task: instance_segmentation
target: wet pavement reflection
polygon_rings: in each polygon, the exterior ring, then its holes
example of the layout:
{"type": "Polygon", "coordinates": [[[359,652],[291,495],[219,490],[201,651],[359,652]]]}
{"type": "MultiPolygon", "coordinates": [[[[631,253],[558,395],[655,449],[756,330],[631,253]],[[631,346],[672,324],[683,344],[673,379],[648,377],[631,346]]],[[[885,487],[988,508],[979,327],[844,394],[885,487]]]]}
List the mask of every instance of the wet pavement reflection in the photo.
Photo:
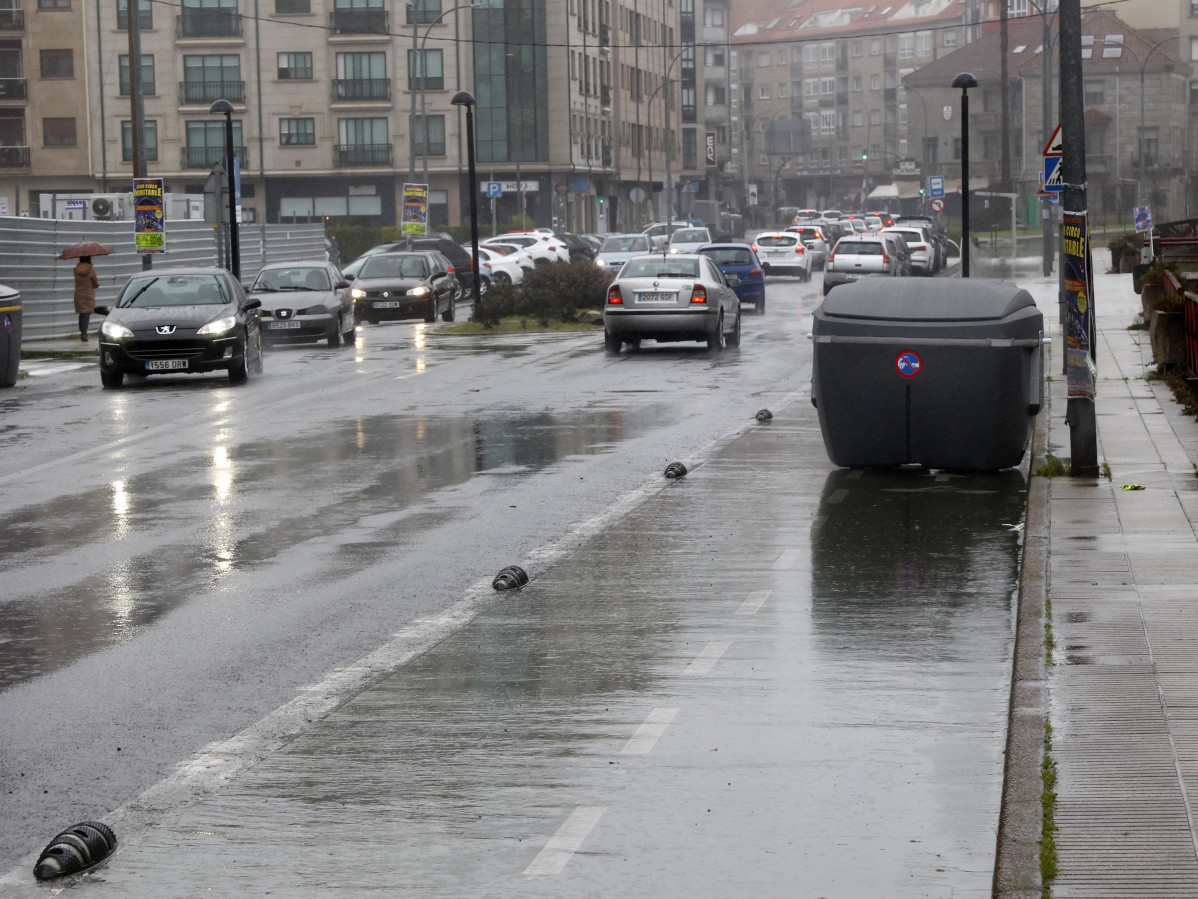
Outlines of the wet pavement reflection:
{"type": "Polygon", "coordinates": [[[87,888],[98,895],[240,895],[268,888],[282,895],[557,896],[659,895],[861,897],[989,896],[1001,779],[1012,609],[1024,484],[1019,473],[962,477],[923,472],[830,471],[812,415],[755,428],[566,556],[521,592],[503,596],[475,622],[353,700],[176,820],[132,838],[87,888]]]}
{"type": "Polygon", "coordinates": [[[69,663],[84,654],[128,638],[138,628],[209,590],[232,570],[264,566],[301,543],[325,541],[334,547],[325,576],[356,570],[394,553],[407,531],[423,528],[449,512],[400,515],[432,494],[478,477],[523,478],[576,458],[606,452],[675,414],[668,405],[651,403],[634,409],[596,407],[572,412],[527,413],[512,409],[461,417],[378,415],[339,420],[308,434],[238,443],[218,426],[210,448],[87,491],[17,508],[0,516],[0,574],[6,587],[0,605],[0,690],[69,663]],[[387,525],[356,533],[375,516],[389,516],[387,525]]]}

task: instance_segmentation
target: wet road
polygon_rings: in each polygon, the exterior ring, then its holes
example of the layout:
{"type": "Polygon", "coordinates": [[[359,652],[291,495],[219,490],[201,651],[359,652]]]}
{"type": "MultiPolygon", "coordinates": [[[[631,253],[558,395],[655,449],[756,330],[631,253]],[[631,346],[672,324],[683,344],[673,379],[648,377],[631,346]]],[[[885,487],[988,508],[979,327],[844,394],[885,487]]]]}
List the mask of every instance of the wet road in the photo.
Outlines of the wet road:
{"type": "Polygon", "coordinates": [[[293,895],[394,885],[386,867],[348,870],[360,850],[336,863],[317,843],[401,839],[423,872],[408,891],[451,895],[464,884],[516,896],[541,876],[568,876],[538,892],[649,893],[645,873],[670,859],[669,877],[700,895],[727,895],[749,856],[766,894],[781,894],[805,871],[814,895],[858,895],[869,885],[894,887],[887,895],[985,895],[998,799],[1016,538],[1005,526],[1021,515],[1021,479],[859,475],[830,470],[805,392],[811,369],[803,315],[818,302],[814,288],[778,279],[765,317],[746,316],[743,348],[719,356],[682,344],[607,358],[596,336],[481,340],[435,337],[418,324],[367,328],[355,349],[279,349],[256,384],[153,380],[117,393],[100,392],[94,370],[57,370],[5,395],[0,469],[0,641],[1,801],[0,872],[69,822],[108,814],[156,784],[173,784],[163,805],[133,802],[132,827],[182,815],[182,831],[151,829],[104,874],[118,894],[163,894],[180,869],[152,849],[187,845],[196,860],[248,837],[240,859],[302,831],[312,841],[286,867],[250,865],[221,878],[193,869],[177,895],[203,887],[225,894],[269,881],[293,895]],[[320,719],[369,684],[345,671],[432,620],[449,639],[324,720],[280,723],[271,738],[288,745],[221,791],[181,780],[176,764],[253,726],[300,694],[321,694],[320,719]],[[531,558],[536,580],[462,629],[451,621],[461,602],[503,565],[531,558]],[[575,864],[543,836],[559,828],[594,842],[575,864]],[[685,481],[661,491],[665,463],[711,457],[685,481]],[[781,410],[775,425],[753,430],[751,415],[763,405],[781,410]],[[715,813],[699,810],[722,782],[736,787],[715,813]],[[273,813],[255,818],[245,808],[265,800],[273,813]],[[216,797],[191,807],[189,792],[216,797]]]}

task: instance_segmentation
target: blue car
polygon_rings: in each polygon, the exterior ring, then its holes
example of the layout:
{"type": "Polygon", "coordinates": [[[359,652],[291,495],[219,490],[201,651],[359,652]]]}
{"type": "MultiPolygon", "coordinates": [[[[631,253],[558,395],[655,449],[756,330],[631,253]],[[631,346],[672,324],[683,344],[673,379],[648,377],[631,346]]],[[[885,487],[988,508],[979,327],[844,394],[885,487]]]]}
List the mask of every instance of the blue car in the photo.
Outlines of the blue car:
{"type": "Polygon", "coordinates": [[[696,252],[710,257],[725,275],[738,277],[740,284],[733,289],[742,303],[754,304],[759,315],[765,311],[765,277],[762,264],[751,246],[743,243],[718,243],[704,245],[696,252]]]}

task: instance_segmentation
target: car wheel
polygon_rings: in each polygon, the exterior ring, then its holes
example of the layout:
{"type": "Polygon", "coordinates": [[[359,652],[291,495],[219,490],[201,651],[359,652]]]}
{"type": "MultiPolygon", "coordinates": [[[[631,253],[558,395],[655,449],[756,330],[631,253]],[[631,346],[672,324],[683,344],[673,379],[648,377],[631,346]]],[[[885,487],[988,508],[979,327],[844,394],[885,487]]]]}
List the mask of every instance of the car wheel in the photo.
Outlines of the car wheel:
{"type": "Polygon", "coordinates": [[[707,340],[707,348],[712,351],[721,352],[725,347],[725,338],[723,326],[723,314],[721,313],[714,332],[708,335],[707,340]]]}
{"type": "Polygon", "coordinates": [[[605,329],[604,338],[604,344],[606,352],[613,354],[619,354],[621,346],[621,340],[610,332],[605,329]]]}
{"type": "Polygon", "coordinates": [[[343,318],[339,316],[336,322],[334,331],[327,339],[328,346],[333,347],[337,347],[341,344],[343,328],[343,318]]]}
{"type": "Polygon", "coordinates": [[[243,341],[241,349],[240,359],[231,366],[228,370],[228,377],[230,382],[239,384],[247,382],[249,375],[248,357],[249,349],[248,342],[243,341]]]}
{"type": "Polygon", "coordinates": [[[456,313],[455,301],[451,298],[445,310],[441,314],[442,321],[447,323],[454,322],[456,313]]]}
{"type": "Polygon", "coordinates": [[[455,275],[453,279],[453,302],[457,302],[464,298],[468,293],[468,289],[462,281],[455,275]]]}
{"type": "Polygon", "coordinates": [[[766,304],[765,295],[764,297],[764,290],[762,296],[755,301],[755,308],[758,315],[764,314],[766,304]]]}
{"type": "Polygon", "coordinates": [[[727,347],[739,347],[741,342],[741,315],[738,308],[734,329],[725,338],[727,347]]]}
{"type": "MultiPolygon", "coordinates": [[[[424,321],[427,323],[433,323],[436,321],[437,313],[437,300],[435,295],[429,300],[424,316],[424,321]]],[[[450,303],[452,304],[453,300],[451,298],[450,303]]]]}
{"type": "Polygon", "coordinates": [[[112,389],[121,388],[125,376],[120,371],[109,372],[102,369],[100,371],[102,387],[112,389]]]}
{"type": "MultiPolygon", "coordinates": [[[[479,288],[479,295],[480,299],[485,298],[489,292],[491,287],[490,282],[486,277],[480,277],[478,282],[479,288]]],[[[470,296],[465,298],[472,301],[473,297],[470,296]]]]}
{"type": "Polygon", "coordinates": [[[506,272],[497,272],[495,275],[495,281],[500,286],[508,286],[512,283],[511,278],[506,272]]]}

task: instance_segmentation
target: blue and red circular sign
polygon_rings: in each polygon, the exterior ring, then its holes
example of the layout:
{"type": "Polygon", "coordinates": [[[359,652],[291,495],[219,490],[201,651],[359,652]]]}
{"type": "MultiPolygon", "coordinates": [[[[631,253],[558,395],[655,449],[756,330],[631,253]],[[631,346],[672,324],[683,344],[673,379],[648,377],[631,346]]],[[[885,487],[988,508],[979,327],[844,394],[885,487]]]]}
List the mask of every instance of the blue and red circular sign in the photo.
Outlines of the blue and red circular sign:
{"type": "Polygon", "coordinates": [[[898,374],[903,378],[910,379],[919,375],[922,369],[922,360],[918,353],[911,351],[904,351],[899,353],[895,360],[895,367],[898,374]]]}
{"type": "Polygon", "coordinates": [[[10,332],[12,329],[12,320],[11,315],[5,314],[3,317],[3,327],[6,332],[10,332]]]}

